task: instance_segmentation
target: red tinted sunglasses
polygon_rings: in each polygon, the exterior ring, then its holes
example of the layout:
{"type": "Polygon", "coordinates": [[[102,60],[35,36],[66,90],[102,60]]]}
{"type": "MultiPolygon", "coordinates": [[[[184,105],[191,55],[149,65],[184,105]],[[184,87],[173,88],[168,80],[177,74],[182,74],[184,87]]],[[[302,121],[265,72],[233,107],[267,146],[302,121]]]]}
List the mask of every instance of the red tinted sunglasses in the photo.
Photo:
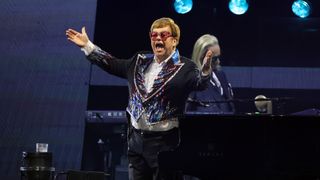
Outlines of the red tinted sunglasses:
{"type": "Polygon", "coordinates": [[[172,37],[172,34],[170,32],[166,31],[160,32],[161,33],[156,32],[152,31],[154,32],[150,32],[150,34],[149,34],[152,41],[156,41],[158,36],[160,35],[160,37],[162,41],[166,41],[167,38],[172,37]]]}

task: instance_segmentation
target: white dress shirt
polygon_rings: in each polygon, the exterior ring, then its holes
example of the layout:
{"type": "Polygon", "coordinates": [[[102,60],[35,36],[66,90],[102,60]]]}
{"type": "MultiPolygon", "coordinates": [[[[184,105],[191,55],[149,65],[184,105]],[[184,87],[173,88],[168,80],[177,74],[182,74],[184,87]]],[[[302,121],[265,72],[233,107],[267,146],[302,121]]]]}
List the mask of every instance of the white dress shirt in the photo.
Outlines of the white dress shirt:
{"type": "Polygon", "coordinates": [[[218,78],[214,72],[213,70],[212,72],[212,76],[213,80],[211,79],[210,78],[210,82],[213,86],[217,86],[218,87],[220,91],[220,95],[223,95],[223,89],[220,82],[218,78]]]}
{"type": "MultiPolygon", "coordinates": [[[[131,123],[134,128],[149,131],[166,131],[178,126],[178,119],[176,118],[165,120],[160,121],[155,124],[151,124],[149,123],[147,118],[144,113],[143,113],[139,120],[137,122],[131,119],[131,123]]],[[[168,61],[172,56],[174,52],[167,58],[167,59],[159,63],[158,63],[156,59],[154,58],[152,63],[150,64],[145,73],[145,87],[147,91],[147,93],[150,93],[153,89],[154,80],[155,80],[162,69],[163,67],[168,61]]]]}
{"type": "MultiPolygon", "coordinates": [[[[179,126],[178,119],[176,118],[165,120],[160,121],[155,124],[151,124],[149,123],[145,113],[143,113],[139,119],[138,121],[131,119],[131,123],[134,128],[149,131],[166,131],[179,126]]],[[[155,80],[165,64],[167,63],[174,53],[174,51],[167,59],[159,63],[158,63],[156,59],[154,58],[152,63],[150,64],[145,73],[145,84],[144,84],[148,94],[149,93],[151,92],[153,87],[154,81],[155,80]]],[[[87,41],[89,42],[83,47],[81,49],[87,56],[96,48],[97,48],[91,41],[87,41]]]]}

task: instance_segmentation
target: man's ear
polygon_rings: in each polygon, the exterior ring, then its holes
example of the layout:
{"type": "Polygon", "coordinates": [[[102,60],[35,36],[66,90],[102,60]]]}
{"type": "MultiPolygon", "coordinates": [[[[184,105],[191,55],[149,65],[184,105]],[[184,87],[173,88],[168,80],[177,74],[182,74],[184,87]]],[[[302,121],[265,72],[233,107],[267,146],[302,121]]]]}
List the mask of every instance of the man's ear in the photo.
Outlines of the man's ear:
{"type": "Polygon", "coordinates": [[[173,39],[174,45],[176,47],[178,43],[177,39],[173,39]]]}

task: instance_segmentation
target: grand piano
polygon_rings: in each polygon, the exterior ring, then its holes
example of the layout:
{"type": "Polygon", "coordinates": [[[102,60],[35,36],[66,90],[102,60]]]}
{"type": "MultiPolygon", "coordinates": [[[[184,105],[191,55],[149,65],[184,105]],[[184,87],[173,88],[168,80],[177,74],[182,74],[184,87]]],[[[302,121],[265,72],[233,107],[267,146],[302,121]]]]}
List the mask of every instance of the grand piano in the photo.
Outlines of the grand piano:
{"type": "Polygon", "coordinates": [[[305,116],[243,115],[239,116],[223,115],[208,115],[190,114],[185,115],[180,118],[181,139],[178,147],[171,151],[163,152],[159,153],[159,166],[164,169],[172,169],[177,170],[184,174],[195,176],[201,179],[221,179],[225,180],[232,179],[255,179],[259,180],[270,179],[300,179],[305,180],[309,179],[316,180],[320,180],[320,116],[305,116]]]}

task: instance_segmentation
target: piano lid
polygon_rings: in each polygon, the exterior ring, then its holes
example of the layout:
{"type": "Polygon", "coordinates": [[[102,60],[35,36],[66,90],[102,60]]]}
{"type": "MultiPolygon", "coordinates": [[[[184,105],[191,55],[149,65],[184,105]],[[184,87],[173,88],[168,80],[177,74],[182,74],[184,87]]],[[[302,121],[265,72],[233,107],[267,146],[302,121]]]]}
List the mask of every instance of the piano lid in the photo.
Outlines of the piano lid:
{"type": "Polygon", "coordinates": [[[278,116],[230,116],[208,115],[197,115],[193,114],[180,117],[181,142],[179,146],[176,150],[169,152],[163,152],[159,154],[159,165],[166,168],[177,169],[185,173],[200,177],[203,179],[232,179],[242,177],[249,179],[259,179],[268,178],[273,179],[277,177],[284,179],[291,177],[301,177],[306,180],[310,177],[320,176],[320,167],[318,162],[320,162],[320,117],[278,116]]]}

